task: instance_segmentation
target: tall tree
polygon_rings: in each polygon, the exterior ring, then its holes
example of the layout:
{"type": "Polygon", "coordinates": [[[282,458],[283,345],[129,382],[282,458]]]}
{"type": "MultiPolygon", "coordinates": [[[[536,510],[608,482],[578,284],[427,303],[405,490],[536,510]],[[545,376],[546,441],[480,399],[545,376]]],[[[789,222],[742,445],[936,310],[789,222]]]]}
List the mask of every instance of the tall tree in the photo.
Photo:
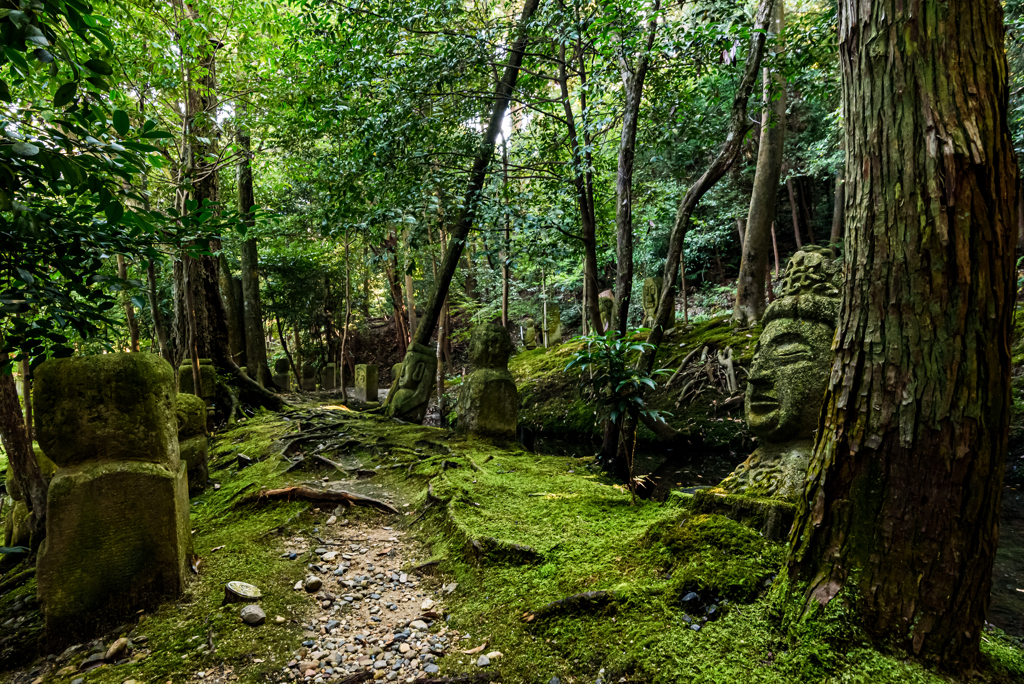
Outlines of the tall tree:
{"type": "Polygon", "coordinates": [[[625,99],[618,159],[618,171],[616,181],[616,246],[617,272],[615,294],[615,320],[613,324],[621,336],[626,334],[633,276],[633,177],[637,131],[643,87],[651,61],[651,54],[658,27],[657,16],[661,0],[655,0],[648,22],[646,42],[634,64],[630,64],[628,55],[623,51],[618,54],[620,75],[625,99]]]}
{"type": "Polygon", "coordinates": [[[241,153],[236,166],[238,193],[238,209],[247,230],[246,239],[242,242],[240,253],[244,316],[244,330],[246,357],[250,376],[264,388],[275,387],[268,364],[265,329],[259,285],[259,262],[256,238],[248,233],[255,227],[255,199],[253,183],[251,140],[247,129],[240,126],[236,134],[241,153]]]}
{"type": "Polygon", "coordinates": [[[945,2],[938,0],[845,0],[838,5],[846,152],[846,275],[832,371],[804,495],[793,530],[786,587],[791,625],[814,617],[833,600],[842,601],[851,621],[869,636],[947,668],[970,668],[975,664],[991,586],[1010,413],[1010,341],[1014,288],[1014,251],[1018,171],[1007,124],[1007,66],[1002,9],[999,1],[945,2]]]}
{"type": "MultiPolygon", "coordinates": [[[[747,327],[759,321],[766,307],[766,283],[768,279],[769,256],[778,188],[780,179],[785,136],[787,102],[786,81],[778,67],[773,71],[767,67],[763,71],[763,109],[757,162],[746,227],[742,240],[742,254],[732,321],[740,326],[747,327]]],[[[781,52],[781,34],[784,23],[784,0],[776,0],[770,31],[776,38],[776,54],[781,52]]]]}
{"type": "Polygon", "coordinates": [[[470,172],[464,205],[458,220],[452,229],[432,295],[421,319],[413,341],[418,344],[428,344],[435,330],[468,235],[473,225],[479,200],[506,112],[517,81],[527,43],[529,24],[540,0],[525,0],[523,10],[518,23],[516,39],[508,51],[506,67],[502,76],[496,85],[490,118],[479,147],[470,172]]]}

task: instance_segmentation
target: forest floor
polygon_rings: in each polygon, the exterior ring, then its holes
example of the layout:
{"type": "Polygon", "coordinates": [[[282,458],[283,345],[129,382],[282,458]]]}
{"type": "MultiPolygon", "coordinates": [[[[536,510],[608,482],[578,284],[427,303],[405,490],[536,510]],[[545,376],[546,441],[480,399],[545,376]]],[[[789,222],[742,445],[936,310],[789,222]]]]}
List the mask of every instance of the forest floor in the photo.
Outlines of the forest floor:
{"type": "MultiPolygon", "coordinates": [[[[341,409],[324,397],[284,414],[262,413],[216,434],[211,449],[211,482],[206,492],[192,499],[191,520],[198,563],[185,594],[87,644],[52,652],[38,639],[40,620],[31,568],[14,568],[0,578],[0,626],[0,655],[0,680],[17,684],[112,684],[137,683],[427,681],[469,675],[506,683],[715,682],[957,682],[911,661],[867,648],[833,645],[825,632],[791,638],[782,631],[771,587],[785,549],[726,517],[696,514],[685,491],[671,491],[664,501],[638,500],[593,469],[592,456],[529,452],[516,443],[499,443],[341,409]],[[361,506],[338,510],[335,505],[260,496],[261,491],[292,486],[356,493],[392,505],[399,514],[361,506]],[[226,581],[250,582],[261,590],[266,623],[252,628],[240,619],[241,604],[222,605],[226,581]],[[110,648],[122,636],[130,643],[123,652],[83,668],[90,655],[110,648]]],[[[1020,640],[989,628],[983,638],[984,670],[971,681],[1024,682],[1024,651],[1020,640]]],[[[694,466],[671,485],[689,485],[719,477],[694,466]]]]}

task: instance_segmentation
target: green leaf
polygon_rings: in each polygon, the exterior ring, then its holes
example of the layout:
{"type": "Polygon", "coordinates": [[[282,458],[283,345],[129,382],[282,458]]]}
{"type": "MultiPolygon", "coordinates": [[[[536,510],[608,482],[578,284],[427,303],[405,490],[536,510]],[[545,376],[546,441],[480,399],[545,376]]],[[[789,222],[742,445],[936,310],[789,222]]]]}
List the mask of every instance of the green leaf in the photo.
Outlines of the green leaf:
{"type": "Polygon", "coordinates": [[[16,268],[18,273],[19,279],[26,283],[30,285],[34,284],[34,277],[30,273],[23,269],[19,267],[16,268]]]}
{"type": "Polygon", "coordinates": [[[64,107],[74,99],[78,86],[77,82],[71,81],[60,86],[57,90],[54,97],[53,105],[55,109],[64,107]]]}
{"type": "Polygon", "coordinates": [[[113,70],[108,63],[100,59],[91,59],[85,62],[84,66],[95,73],[104,76],[109,76],[113,74],[113,70]]]}
{"type": "Polygon", "coordinates": [[[124,214],[124,210],[121,204],[115,200],[107,204],[103,211],[109,224],[113,225],[120,222],[124,214]]]}
{"type": "Polygon", "coordinates": [[[9,103],[13,102],[8,85],[4,79],[0,79],[0,100],[9,103]]]}
{"type": "Polygon", "coordinates": [[[53,55],[48,51],[42,48],[38,48],[33,51],[33,55],[37,58],[36,59],[45,64],[49,64],[53,63],[54,59],[53,55]]]}
{"type": "Polygon", "coordinates": [[[122,136],[126,136],[130,128],[130,123],[128,115],[123,110],[116,110],[113,115],[113,125],[118,134],[122,136]]]}
{"type": "Polygon", "coordinates": [[[23,55],[18,51],[10,47],[4,47],[4,54],[23,74],[27,76],[29,72],[29,66],[23,55]]]}
{"type": "Polygon", "coordinates": [[[38,154],[40,150],[40,148],[30,143],[19,141],[12,146],[12,151],[16,156],[25,157],[32,157],[38,154]]]}
{"type": "Polygon", "coordinates": [[[16,27],[21,28],[25,27],[29,22],[29,18],[23,11],[17,10],[10,10],[7,14],[7,19],[13,23],[16,27]]]}
{"type": "Polygon", "coordinates": [[[143,134],[142,137],[150,139],[168,139],[173,137],[171,133],[165,131],[155,130],[143,134]]]}

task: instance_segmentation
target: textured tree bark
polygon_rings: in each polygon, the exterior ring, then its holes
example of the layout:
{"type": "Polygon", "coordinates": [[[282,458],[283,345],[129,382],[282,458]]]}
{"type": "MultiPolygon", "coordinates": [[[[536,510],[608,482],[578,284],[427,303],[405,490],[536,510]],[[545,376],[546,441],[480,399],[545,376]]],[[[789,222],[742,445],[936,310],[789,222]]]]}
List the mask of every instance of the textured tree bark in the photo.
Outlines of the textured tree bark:
{"type": "Polygon", "coordinates": [[[832,600],[842,601],[851,620],[875,640],[950,669],[969,669],[975,665],[991,585],[1010,412],[1010,353],[1018,172],[1007,125],[1007,75],[1002,8],[996,0],[948,3],[937,0],[841,0],[839,5],[840,57],[845,120],[847,200],[845,282],[833,366],[805,492],[792,533],[786,592],[790,625],[812,616],[832,600]]]}
{"type": "Polygon", "coordinates": [[[674,324],[675,298],[671,284],[675,283],[679,270],[685,236],[689,226],[691,215],[704,194],[724,176],[740,151],[745,136],[750,127],[747,116],[747,106],[762,60],[767,29],[772,11],[773,0],[759,0],[754,22],[751,43],[731,108],[729,131],[719,153],[705,172],[689,189],[680,203],[670,236],[663,276],[664,285],[651,331],[647,340],[653,346],[643,353],[638,361],[637,368],[650,372],[653,368],[658,346],[663,338],[666,328],[674,324]]]}
{"type": "MultiPolygon", "coordinates": [[[[121,291],[130,337],[130,352],[139,352],[139,331],[136,319],[133,305],[127,291],[121,291]]],[[[119,254],[116,257],[119,278],[123,281],[127,281],[127,272],[125,260],[123,255],[119,254]]]]}
{"type": "MultiPolygon", "coordinates": [[[[409,271],[409,267],[411,260],[408,253],[412,248],[410,241],[408,228],[403,231],[403,241],[407,250],[406,259],[406,267],[404,270],[404,279],[406,302],[408,317],[408,331],[410,339],[415,336],[415,332],[417,327],[417,319],[413,277],[409,271]]],[[[397,256],[396,258],[396,267],[397,265],[397,256]]]]}
{"type": "Polygon", "coordinates": [[[630,65],[625,55],[619,54],[618,59],[625,100],[619,149],[616,185],[616,254],[617,268],[615,292],[615,314],[613,323],[621,337],[626,333],[633,278],[633,198],[632,189],[637,131],[643,87],[650,64],[650,55],[657,32],[656,15],[660,7],[660,0],[655,0],[648,23],[646,49],[637,57],[635,66],[630,65]]]}
{"type": "Polygon", "coordinates": [[[27,359],[23,359],[20,363],[20,371],[22,379],[22,402],[24,410],[24,418],[26,433],[28,439],[30,443],[34,440],[34,417],[32,395],[32,377],[30,364],[27,359]]]}
{"type": "Polygon", "coordinates": [[[231,274],[231,270],[226,257],[222,254],[218,260],[219,272],[219,287],[224,302],[228,335],[228,347],[231,358],[237,365],[242,366],[246,365],[244,319],[241,282],[231,274]]]}
{"type": "Polygon", "coordinates": [[[467,237],[474,222],[477,206],[504,117],[517,80],[528,37],[527,26],[540,0],[525,0],[524,7],[518,23],[517,36],[507,55],[508,62],[501,80],[497,84],[490,119],[472,168],[462,210],[458,221],[453,229],[441,264],[439,277],[418,328],[414,342],[427,345],[434,333],[467,237]]]}
{"type": "Polygon", "coordinates": [[[808,178],[802,176],[794,178],[794,183],[801,215],[806,231],[809,243],[813,244],[816,242],[813,229],[811,212],[809,208],[810,204],[809,193],[808,189],[809,185],[808,178]]]}
{"type": "MultiPolygon", "coordinates": [[[[263,387],[276,389],[268,363],[266,345],[266,334],[259,285],[259,264],[256,238],[247,235],[247,239],[242,242],[240,253],[246,360],[250,375],[263,387]]],[[[236,167],[238,191],[238,209],[248,230],[255,228],[255,217],[253,211],[255,204],[252,163],[251,140],[247,130],[239,127],[237,139],[242,152],[236,167]]]]}
{"type": "MultiPolygon", "coordinates": [[[[766,67],[763,71],[763,107],[758,154],[745,234],[742,240],[742,254],[732,321],[738,326],[747,327],[759,321],[767,305],[765,287],[769,263],[770,241],[780,176],[785,135],[787,98],[785,78],[778,72],[771,74],[766,67]]],[[[784,26],[784,1],[777,0],[773,13],[770,31],[772,35],[779,36],[784,26]]]]}
{"type": "Polygon", "coordinates": [[[5,353],[2,360],[9,370],[0,373],[0,437],[16,482],[27,497],[35,520],[33,534],[33,542],[41,541],[45,525],[47,493],[47,485],[36,460],[19,403],[16,385],[8,357],[5,353]]]}
{"type": "Polygon", "coordinates": [[[162,357],[167,361],[173,365],[174,361],[168,340],[168,335],[165,322],[159,306],[157,291],[155,267],[154,261],[151,259],[147,265],[147,280],[148,284],[147,295],[149,301],[154,328],[156,333],[162,357]]]}

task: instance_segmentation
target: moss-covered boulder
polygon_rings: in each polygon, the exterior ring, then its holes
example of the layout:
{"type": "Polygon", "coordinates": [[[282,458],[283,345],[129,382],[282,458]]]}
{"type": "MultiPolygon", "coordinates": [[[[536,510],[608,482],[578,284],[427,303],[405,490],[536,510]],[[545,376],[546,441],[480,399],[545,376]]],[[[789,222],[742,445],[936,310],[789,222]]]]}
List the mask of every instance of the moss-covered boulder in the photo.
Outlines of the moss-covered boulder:
{"type": "Polygon", "coordinates": [[[509,333],[504,327],[494,324],[486,324],[475,327],[470,344],[470,360],[475,370],[464,380],[459,396],[458,409],[458,426],[459,430],[498,437],[510,437],[515,436],[519,403],[516,386],[508,367],[508,360],[514,348],[509,333]]]}
{"type": "Polygon", "coordinates": [[[36,412],[38,442],[45,455],[60,467],[98,460],[129,460],[166,463],[173,468],[179,462],[172,368],[163,359],[153,354],[125,353],[47,360],[36,369],[33,395],[36,412]]]}
{"type": "Polygon", "coordinates": [[[796,507],[794,503],[776,498],[731,494],[720,488],[712,488],[697,491],[693,498],[691,505],[694,512],[705,514],[716,514],[724,516],[758,532],[765,538],[774,541],[785,541],[794,521],[796,507]]]}
{"type": "Polygon", "coordinates": [[[64,640],[88,636],[100,628],[113,624],[167,596],[182,592],[191,548],[185,463],[166,464],[108,460],[60,468],[49,489],[46,536],[37,561],[38,593],[44,609],[47,632],[53,639],[64,640]]]}
{"type": "Polygon", "coordinates": [[[202,399],[190,394],[177,394],[176,399],[176,409],[180,460],[186,464],[190,494],[197,494],[205,489],[208,477],[208,458],[209,448],[206,430],[206,407],[202,399]]]}
{"type": "Polygon", "coordinates": [[[31,514],[25,500],[12,500],[12,506],[6,514],[3,542],[3,546],[11,547],[20,546],[30,546],[31,538],[31,514]]]}

